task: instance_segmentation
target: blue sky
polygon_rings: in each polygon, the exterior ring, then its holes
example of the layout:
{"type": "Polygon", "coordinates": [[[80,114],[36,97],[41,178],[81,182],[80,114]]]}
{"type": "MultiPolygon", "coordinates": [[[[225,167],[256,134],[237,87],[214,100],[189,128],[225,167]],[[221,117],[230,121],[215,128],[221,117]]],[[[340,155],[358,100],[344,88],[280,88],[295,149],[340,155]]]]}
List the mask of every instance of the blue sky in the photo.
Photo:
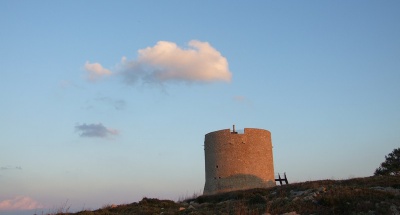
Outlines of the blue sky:
{"type": "Polygon", "coordinates": [[[396,1],[256,1],[245,2],[219,1],[44,1],[37,2],[16,1],[0,1],[0,61],[1,65],[0,92],[1,103],[0,118],[0,215],[9,210],[44,208],[39,211],[57,208],[67,201],[73,210],[88,208],[95,209],[103,205],[128,203],[140,200],[143,196],[174,199],[201,192],[205,183],[203,144],[205,133],[228,128],[235,124],[238,129],[249,127],[266,129],[272,132],[275,173],[286,172],[291,182],[324,179],[341,179],[370,176],[383,160],[384,156],[399,146],[400,130],[400,3],[396,1]]]}

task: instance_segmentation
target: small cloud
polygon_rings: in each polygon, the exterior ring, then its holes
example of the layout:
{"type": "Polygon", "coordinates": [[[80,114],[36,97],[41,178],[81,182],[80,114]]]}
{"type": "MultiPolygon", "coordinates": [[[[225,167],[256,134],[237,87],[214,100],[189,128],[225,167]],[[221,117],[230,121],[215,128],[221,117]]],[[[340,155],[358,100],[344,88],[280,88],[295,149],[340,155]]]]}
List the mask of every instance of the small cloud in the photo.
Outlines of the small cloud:
{"type": "Polygon", "coordinates": [[[112,106],[117,110],[121,110],[125,108],[126,104],[126,102],[124,100],[120,99],[115,99],[108,97],[99,97],[94,100],[105,103],[112,106]]]}
{"type": "Polygon", "coordinates": [[[247,99],[243,96],[234,96],[233,99],[238,102],[242,102],[246,100],[247,99]]]}
{"type": "Polygon", "coordinates": [[[192,83],[206,83],[218,81],[231,82],[232,75],[228,67],[228,63],[225,57],[208,43],[195,40],[188,42],[188,48],[180,48],[175,43],[166,41],[159,41],[154,47],[148,47],[144,49],[138,50],[138,58],[133,60],[128,60],[124,56],[116,68],[116,71],[112,72],[110,70],[103,68],[101,64],[97,63],[91,64],[86,61],[85,68],[89,73],[89,80],[107,75],[116,74],[121,75],[126,83],[132,85],[139,81],[152,84],[158,84],[179,82],[192,83]]]}
{"type": "Polygon", "coordinates": [[[44,208],[44,206],[38,202],[29,197],[25,196],[18,196],[14,198],[2,201],[0,201],[0,210],[30,210],[35,209],[44,208]]]}
{"type": "Polygon", "coordinates": [[[105,138],[109,136],[110,135],[118,135],[118,130],[114,129],[107,128],[100,123],[98,124],[88,124],[76,125],[75,128],[76,131],[79,132],[81,137],[96,137],[105,138]]]}
{"type": "Polygon", "coordinates": [[[2,166],[1,165],[0,170],[22,170],[22,167],[20,166],[2,166]]]}
{"type": "Polygon", "coordinates": [[[250,105],[252,104],[252,102],[244,96],[238,95],[236,96],[234,96],[233,99],[235,102],[243,104],[250,105]]]}
{"type": "Polygon", "coordinates": [[[59,84],[61,88],[67,88],[71,86],[71,82],[67,80],[62,80],[62,82],[61,80],[59,84]]]}
{"type": "Polygon", "coordinates": [[[74,88],[81,89],[83,88],[73,82],[68,80],[61,80],[59,83],[59,87],[63,89],[74,88]]]}
{"type": "Polygon", "coordinates": [[[104,76],[108,76],[112,74],[113,73],[109,70],[104,68],[103,67],[101,64],[97,63],[91,63],[88,61],[87,61],[84,66],[84,68],[87,72],[88,74],[87,78],[91,81],[96,81],[103,77],[104,76]]]}

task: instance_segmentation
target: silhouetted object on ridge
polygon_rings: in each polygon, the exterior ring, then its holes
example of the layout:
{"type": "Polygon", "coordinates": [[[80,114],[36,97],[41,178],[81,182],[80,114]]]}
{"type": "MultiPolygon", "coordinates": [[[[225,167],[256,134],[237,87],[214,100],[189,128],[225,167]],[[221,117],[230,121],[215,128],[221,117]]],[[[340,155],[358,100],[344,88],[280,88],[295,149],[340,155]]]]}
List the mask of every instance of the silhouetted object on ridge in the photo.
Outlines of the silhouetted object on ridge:
{"type": "Polygon", "coordinates": [[[385,157],[385,161],[381,163],[380,167],[378,167],[375,171],[374,175],[385,175],[400,176],[400,148],[396,148],[398,149],[395,149],[385,157]]]}
{"type": "Polygon", "coordinates": [[[280,174],[278,172],[278,178],[274,180],[277,181],[281,184],[279,185],[282,185],[282,181],[284,181],[287,186],[288,182],[287,177],[285,172],[284,174],[284,178],[281,178],[280,174]]]}

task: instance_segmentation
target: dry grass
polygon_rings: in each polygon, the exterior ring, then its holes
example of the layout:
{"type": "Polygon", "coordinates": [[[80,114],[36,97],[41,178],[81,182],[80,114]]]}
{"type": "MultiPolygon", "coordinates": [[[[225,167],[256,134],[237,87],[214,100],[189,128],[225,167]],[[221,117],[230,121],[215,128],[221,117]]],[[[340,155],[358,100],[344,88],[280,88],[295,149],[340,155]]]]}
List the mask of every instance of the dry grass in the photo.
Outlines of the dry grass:
{"type": "MultiPolygon", "coordinates": [[[[194,214],[216,214],[243,215],[268,214],[282,214],[290,212],[296,212],[302,214],[392,214],[400,210],[400,178],[395,176],[375,176],[377,177],[358,178],[346,180],[330,180],[312,181],[281,186],[265,189],[255,189],[243,191],[237,191],[215,195],[201,196],[194,195],[178,202],[167,200],[161,200],[148,198],[144,198],[137,203],[122,205],[116,207],[106,206],[94,211],[82,211],[74,214],[114,215],[119,214],[194,214]]],[[[66,207],[63,207],[60,214],[70,214],[65,212],[66,207]]]]}

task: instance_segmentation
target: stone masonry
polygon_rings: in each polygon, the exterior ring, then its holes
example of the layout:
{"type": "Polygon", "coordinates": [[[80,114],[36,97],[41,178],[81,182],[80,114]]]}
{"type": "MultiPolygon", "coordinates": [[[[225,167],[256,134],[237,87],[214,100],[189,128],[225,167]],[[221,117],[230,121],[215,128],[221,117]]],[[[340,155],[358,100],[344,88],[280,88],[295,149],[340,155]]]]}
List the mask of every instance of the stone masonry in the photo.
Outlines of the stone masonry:
{"type": "Polygon", "coordinates": [[[237,190],[241,190],[255,188],[262,188],[275,186],[271,133],[265,129],[245,128],[244,133],[240,134],[234,130],[227,129],[211,132],[205,135],[204,149],[205,151],[205,166],[206,180],[203,194],[207,195],[237,190]]]}

